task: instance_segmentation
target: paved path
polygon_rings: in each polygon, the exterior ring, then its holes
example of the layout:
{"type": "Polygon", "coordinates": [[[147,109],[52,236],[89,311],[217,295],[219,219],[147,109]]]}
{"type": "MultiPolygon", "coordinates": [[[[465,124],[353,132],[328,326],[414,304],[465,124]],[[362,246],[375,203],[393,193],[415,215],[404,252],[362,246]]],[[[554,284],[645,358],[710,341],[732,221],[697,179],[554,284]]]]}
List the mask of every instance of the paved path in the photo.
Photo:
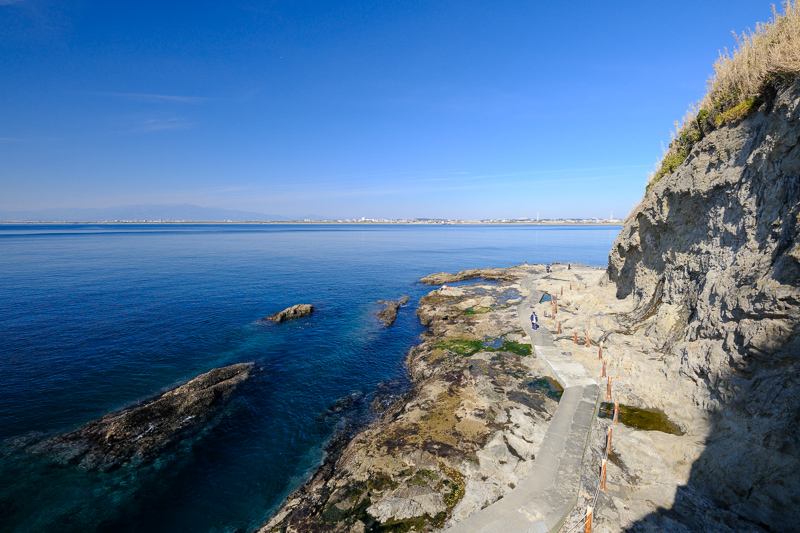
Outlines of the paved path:
{"type": "Polygon", "coordinates": [[[539,301],[543,295],[541,291],[530,289],[535,278],[530,278],[521,284],[532,293],[518,307],[519,318],[523,328],[531,337],[536,355],[546,363],[565,390],[553,417],[529,475],[502,499],[448,529],[447,533],[473,532],[488,533],[536,533],[557,532],[576,503],[580,484],[582,460],[589,441],[591,427],[597,414],[600,388],[581,364],[562,354],[556,347],[548,330],[541,326],[535,333],[530,325],[531,306],[539,301]]]}

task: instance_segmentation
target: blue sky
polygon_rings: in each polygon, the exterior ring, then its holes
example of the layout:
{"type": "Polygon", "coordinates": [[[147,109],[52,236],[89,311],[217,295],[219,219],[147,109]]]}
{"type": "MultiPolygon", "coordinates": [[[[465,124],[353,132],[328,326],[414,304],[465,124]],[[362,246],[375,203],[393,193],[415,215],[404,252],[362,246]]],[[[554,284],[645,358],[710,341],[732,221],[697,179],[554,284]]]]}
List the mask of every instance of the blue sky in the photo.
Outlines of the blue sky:
{"type": "Polygon", "coordinates": [[[674,124],[701,95],[720,49],[734,46],[733,30],[740,32],[772,16],[769,1],[588,2],[584,3],[439,1],[373,2],[273,1],[112,2],[43,0],[0,0],[0,211],[152,203],[186,203],[293,216],[498,218],[509,217],[625,216],[637,202],[674,124]]]}

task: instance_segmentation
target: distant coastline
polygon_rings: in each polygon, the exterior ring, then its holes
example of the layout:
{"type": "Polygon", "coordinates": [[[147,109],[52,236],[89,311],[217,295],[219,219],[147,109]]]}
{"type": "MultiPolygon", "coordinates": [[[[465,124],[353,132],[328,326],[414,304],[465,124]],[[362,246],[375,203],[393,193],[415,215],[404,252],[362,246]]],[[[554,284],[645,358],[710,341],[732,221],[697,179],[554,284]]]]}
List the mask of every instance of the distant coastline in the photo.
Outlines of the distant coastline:
{"type": "Polygon", "coordinates": [[[441,225],[476,226],[480,225],[495,226],[566,226],[570,225],[581,226],[621,226],[624,221],[619,219],[609,220],[578,220],[552,220],[530,221],[499,220],[495,221],[438,221],[434,220],[416,221],[381,221],[373,220],[357,221],[335,220],[262,221],[142,221],[16,221],[12,222],[6,221],[0,222],[0,226],[31,225],[169,225],[186,225],[193,224],[216,225],[354,225],[441,225]]]}

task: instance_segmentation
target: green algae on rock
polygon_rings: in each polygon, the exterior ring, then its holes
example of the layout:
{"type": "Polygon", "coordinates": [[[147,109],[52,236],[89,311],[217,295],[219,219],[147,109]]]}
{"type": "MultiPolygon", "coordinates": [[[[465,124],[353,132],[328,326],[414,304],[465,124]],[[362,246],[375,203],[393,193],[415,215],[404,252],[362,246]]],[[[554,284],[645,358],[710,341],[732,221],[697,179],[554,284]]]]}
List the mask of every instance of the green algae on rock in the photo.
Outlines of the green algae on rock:
{"type": "MultiPolygon", "coordinates": [[[[648,431],[659,431],[680,436],[685,433],[678,425],[671,421],[665,413],[658,409],[639,408],[627,405],[619,404],[620,412],[618,418],[619,422],[636,429],[648,431]]],[[[598,416],[602,418],[614,418],[614,404],[606,402],[602,402],[600,406],[598,416]]]]}

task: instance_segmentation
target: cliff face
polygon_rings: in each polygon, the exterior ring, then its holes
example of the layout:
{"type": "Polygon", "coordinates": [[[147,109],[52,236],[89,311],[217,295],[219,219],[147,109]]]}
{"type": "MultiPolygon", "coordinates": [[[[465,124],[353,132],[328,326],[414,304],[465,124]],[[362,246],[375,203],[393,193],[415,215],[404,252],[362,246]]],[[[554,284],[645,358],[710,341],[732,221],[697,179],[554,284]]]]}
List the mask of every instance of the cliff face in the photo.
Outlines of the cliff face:
{"type": "Polygon", "coordinates": [[[640,205],[630,214],[610,253],[607,276],[616,285],[618,298],[630,298],[634,306],[623,322],[632,331],[644,333],[662,349],[668,372],[688,377],[698,383],[694,397],[685,399],[708,412],[712,427],[702,458],[693,465],[690,482],[678,492],[673,510],[644,520],[662,528],[667,518],[695,528],[702,526],[702,510],[692,503],[698,493],[759,529],[794,529],[796,524],[785,511],[800,504],[800,337],[800,218],[800,81],[778,94],[771,106],[736,124],[718,129],[700,141],[680,168],[653,185],[640,205]]]}

